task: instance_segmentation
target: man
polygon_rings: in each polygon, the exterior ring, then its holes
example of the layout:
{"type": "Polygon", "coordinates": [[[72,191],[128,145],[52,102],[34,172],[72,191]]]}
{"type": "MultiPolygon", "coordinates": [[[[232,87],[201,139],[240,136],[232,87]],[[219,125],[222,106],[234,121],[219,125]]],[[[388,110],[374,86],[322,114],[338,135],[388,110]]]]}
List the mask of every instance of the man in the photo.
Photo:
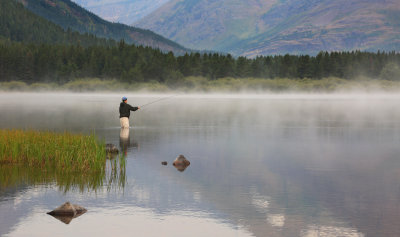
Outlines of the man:
{"type": "Polygon", "coordinates": [[[121,128],[129,128],[129,123],[130,111],[135,111],[141,108],[139,107],[132,107],[131,105],[127,104],[127,99],[125,96],[122,99],[122,103],[121,101],[119,109],[120,115],[120,120],[121,128]]]}

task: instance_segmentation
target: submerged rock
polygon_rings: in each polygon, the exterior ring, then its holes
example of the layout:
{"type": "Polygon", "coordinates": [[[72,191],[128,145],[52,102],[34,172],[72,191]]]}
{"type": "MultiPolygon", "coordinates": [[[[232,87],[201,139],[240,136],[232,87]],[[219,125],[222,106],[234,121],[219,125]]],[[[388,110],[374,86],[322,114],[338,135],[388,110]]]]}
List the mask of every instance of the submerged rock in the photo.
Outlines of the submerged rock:
{"type": "Polygon", "coordinates": [[[47,213],[48,214],[52,216],[66,224],[69,224],[72,220],[73,219],[78,217],[87,212],[87,209],[84,208],[78,205],[72,204],[71,204],[68,202],[65,203],[52,211],[47,213]]]}
{"type": "Polygon", "coordinates": [[[78,217],[88,211],[84,208],[78,205],[72,204],[68,202],[67,202],[52,211],[47,213],[57,219],[66,224],[69,224],[72,220],[73,219],[78,217]]]}
{"type": "Polygon", "coordinates": [[[179,155],[175,160],[173,163],[174,166],[183,165],[188,166],[190,165],[190,161],[187,160],[183,155],[179,155]]]}
{"type": "Polygon", "coordinates": [[[106,144],[106,152],[108,153],[115,154],[119,153],[119,151],[117,147],[113,144],[106,144]]]}
{"type": "Polygon", "coordinates": [[[183,155],[179,155],[175,160],[173,163],[173,167],[174,165],[177,169],[177,170],[182,172],[190,165],[190,161],[187,160],[183,155]]]}
{"type": "Polygon", "coordinates": [[[48,214],[54,216],[71,216],[75,217],[76,215],[80,215],[86,212],[87,210],[79,205],[71,204],[68,202],[65,203],[52,211],[47,213],[48,214]]]}
{"type": "Polygon", "coordinates": [[[163,161],[162,163],[161,161],[161,164],[166,166],[167,164],[168,166],[168,162],[167,161],[163,161]]]}

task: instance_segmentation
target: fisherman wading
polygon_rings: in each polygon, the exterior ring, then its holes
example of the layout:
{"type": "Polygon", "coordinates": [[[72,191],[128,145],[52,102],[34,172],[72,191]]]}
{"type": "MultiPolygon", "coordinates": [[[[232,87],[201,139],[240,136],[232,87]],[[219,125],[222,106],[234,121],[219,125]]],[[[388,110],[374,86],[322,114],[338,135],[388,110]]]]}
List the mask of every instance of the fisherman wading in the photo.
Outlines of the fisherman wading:
{"type": "Polygon", "coordinates": [[[130,111],[135,111],[141,108],[139,107],[134,107],[128,104],[127,102],[127,98],[123,96],[122,101],[120,104],[119,110],[120,114],[120,119],[121,127],[124,128],[129,128],[129,123],[130,111]]]}

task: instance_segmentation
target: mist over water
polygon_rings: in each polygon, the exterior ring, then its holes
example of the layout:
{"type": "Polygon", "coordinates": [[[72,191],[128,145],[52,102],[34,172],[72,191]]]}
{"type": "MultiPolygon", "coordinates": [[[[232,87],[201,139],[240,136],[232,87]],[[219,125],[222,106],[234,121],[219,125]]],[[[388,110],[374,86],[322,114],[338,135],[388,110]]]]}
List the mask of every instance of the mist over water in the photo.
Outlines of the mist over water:
{"type": "Polygon", "coordinates": [[[115,94],[67,94],[1,93],[0,98],[0,128],[12,129],[16,128],[74,132],[88,134],[93,132],[108,143],[117,144],[126,155],[126,185],[110,189],[105,186],[95,191],[81,191],[77,188],[64,193],[55,183],[27,183],[6,187],[0,184],[0,236],[43,236],[43,230],[52,235],[63,236],[90,234],[124,236],[128,233],[143,236],[400,236],[400,230],[397,221],[400,217],[400,115],[398,94],[280,94],[184,94],[146,106],[131,114],[129,135],[120,130],[118,108],[122,96],[127,96],[129,105],[139,106],[171,95],[115,94]],[[85,207],[90,211],[66,225],[45,214],[67,200],[85,207]],[[192,163],[184,172],[179,172],[170,164],[181,153],[192,163]],[[168,161],[168,166],[162,166],[160,161],[168,161]]]}

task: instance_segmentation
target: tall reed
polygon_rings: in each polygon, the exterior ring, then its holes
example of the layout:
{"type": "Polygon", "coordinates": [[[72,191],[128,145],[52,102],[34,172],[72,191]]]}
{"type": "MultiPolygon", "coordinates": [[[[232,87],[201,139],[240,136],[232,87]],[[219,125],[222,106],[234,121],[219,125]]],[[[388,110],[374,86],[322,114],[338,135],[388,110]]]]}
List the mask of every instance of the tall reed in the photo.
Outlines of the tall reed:
{"type": "Polygon", "coordinates": [[[62,173],[70,172],[77,172],[83,175],[87,172],[104,172],[106,159],[105,144],[97,139],[95,135],[90,135],[72,134],[67,132],[59,133],[35,131],[11,130],[0,130],[0,164],[23,164],[30,167],[50,168],[62,173]]]}

